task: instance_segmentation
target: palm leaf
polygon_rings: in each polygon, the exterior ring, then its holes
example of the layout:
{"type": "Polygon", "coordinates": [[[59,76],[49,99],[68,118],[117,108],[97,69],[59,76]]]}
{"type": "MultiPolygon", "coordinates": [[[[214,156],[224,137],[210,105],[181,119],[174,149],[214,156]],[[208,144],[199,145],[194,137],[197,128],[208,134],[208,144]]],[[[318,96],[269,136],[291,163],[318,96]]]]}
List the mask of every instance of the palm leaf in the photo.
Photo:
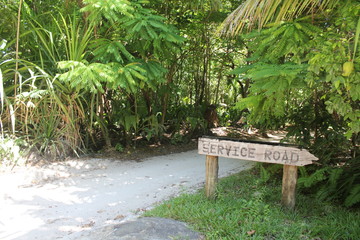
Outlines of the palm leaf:
{"type": "Polygon", "coordinates": [[[340,0],[322,0],[324,1],[316,0],[247,0],[235,10],[226,18],[221,27],[221,32],[225,35],[235,35],[241,32],[246,28],[250,30],[256,26],[260,29],[264,27],[267,24],[272,22],[277,23],[294,19],[304,14],[324,12],[326,9],[334,7],[340,0]]]}

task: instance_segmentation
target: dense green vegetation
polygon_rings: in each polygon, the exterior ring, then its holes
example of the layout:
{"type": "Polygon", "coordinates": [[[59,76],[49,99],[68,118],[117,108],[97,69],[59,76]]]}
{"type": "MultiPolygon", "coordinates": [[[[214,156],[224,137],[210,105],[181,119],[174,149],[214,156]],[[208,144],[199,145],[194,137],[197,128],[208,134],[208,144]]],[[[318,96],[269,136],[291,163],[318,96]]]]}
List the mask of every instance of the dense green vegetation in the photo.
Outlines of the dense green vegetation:
{"type": "Polygon", "coordinates": [[[350,211],[334,205],[320,201],[311,197],[298,194],[297,205],[294,211],[283,209],[280,203],[281,193],[281,181],[273,179],[267,183],[263,181],[258,172],[251,170],[221,180],[218,189],[218,199],[210,201],[206,198],[203,189],[195,194],[184,194],[166,202],[145,213],[145,216],[155,216],[174,219],[187,222],[191,228],[202,233],[208,239],[277,239],[281,240],[294,239],[357,239],[360,233],[360,211],[350,211]]]}
{"type": "MultiPolygon", "coordinates": [[[[285,129],[288,133],[287,139],[308,148],[320,159],[319,164],[301,170],[300,183],[307,192],[317,192],[319,198],[337,200],[349,207],[360,203],[360,167],[359,152],[360,80],[359,65],[360,4],[358,0],[315,0],[297,1],[275,0],[212,0],[205,1],[151,0],[66,0],[62,1],[22,0],[1,0],[0,38],[0,60],[1,142],[0,155],[3,164],[14,164],[18,158],[18,149],[36,151],[51,159],[106,149],[123,150],[127,147],[134,147],[140,141],[181,143],[204,133],[213,125],[257,128],[264,132],[268,129],[285,129]],[[216,108],[218,119],[213,115],[216,108]]],[[[279,174],[271,169],[263,169],[270,174],[279,174]]]]}

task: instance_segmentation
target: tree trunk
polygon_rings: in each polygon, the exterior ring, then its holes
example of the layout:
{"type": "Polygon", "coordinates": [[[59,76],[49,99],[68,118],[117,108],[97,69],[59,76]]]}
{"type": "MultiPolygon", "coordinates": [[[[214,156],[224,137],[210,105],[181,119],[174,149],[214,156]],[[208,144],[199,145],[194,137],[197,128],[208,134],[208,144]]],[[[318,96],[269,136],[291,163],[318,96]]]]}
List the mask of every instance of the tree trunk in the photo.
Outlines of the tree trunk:
{"type": "Polygon", "coordinates": [[[15,68],[14,85],[14,97],[16,97],[17,93],[17,89],[18,73],[18,68],[19,50],[20,30],[21,18],[21,13],[23,0],[20,0],[18,9],[17,22],[16,37],[15,54],[15,68]]]}
{"type": "Polygon", "coordinates": [[[152,105],[151,91],[150,89],[144,90],[146,89],[142,89],[142,92],[145,102],[147,108],[148,116],[151,116],[153,114],[152,105]]]}
{"type": "Polygon", "coordinates": [[[166,115],[168,106],[170,90],[170,84],[171,84],[173,80],[173,76],[177,68],[176,69],[177,62],[177,58],[172,64],[166,78],[167,78],[167,81],[166,86],[167,90],[164,95],[163,100],[163,107],[162,112],[161,125],[164,125],[165,123],[166,115]]]}
{"type": "Polygon", "coordinates": [[[99,93],[98,94],[98,108],[99,106],[98,112],[98,116],[100,123],[100,128],[102,132],[105,142],[106,148],[111,148],[111,142],[108,130],[104,120],[104,106],[105,102],[104,101],[103,94],[99,93]]]}

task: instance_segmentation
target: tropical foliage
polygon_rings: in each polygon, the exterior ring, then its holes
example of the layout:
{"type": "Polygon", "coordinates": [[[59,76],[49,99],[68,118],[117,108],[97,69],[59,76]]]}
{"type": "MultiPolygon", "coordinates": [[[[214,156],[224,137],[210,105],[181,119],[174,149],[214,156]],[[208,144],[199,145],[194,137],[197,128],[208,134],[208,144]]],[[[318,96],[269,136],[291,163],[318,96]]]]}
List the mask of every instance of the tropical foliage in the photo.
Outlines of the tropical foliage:
{"type": "MultiPolygon", "coordinates": [[[[79,155],[83,152],[111,149],[123,150],[136,145],[139,141],[180,143],[205,133],[212,126],[256,127],[264,132],[268,129],[285,129],[288,133],[286,141],[292,141],[309,148],[321,159],[320,165],[302,170],[300,184],[306,192],[319,188],[318,196],[339,199],[350,207],[360,203],[359,172],[360,90],[359,61],[360,5],[358,0],[295,1],[283,0],[210,0],[206,1],[150,0],[79,0],[48,1],[32,0],[1,0],[0,36],[0,87],[1,115],[0,128],[3,147],[11,143],[52,158],[63,158],[72,154],[79,155]]],[[[5,160],[14,156],[13,148],[1,147],[0,154],[5,160]]]]}
{"type": "MultiPolygon", "coordinates": [[[[232,72],[243,78],[249,78],[252,82],[249,96],[238,102],[237,107],[250,110],[249,120],[258,127],[275,128],[287,125],[288,133],[288,138],[294,138],[298,144],[312,148],[321,160],[321,167],[313,173],[303,170],[300,182],[304,188],[314,187],[319,190],[317,194],[323,199],[342,199],[346,205],[350,206],[360,202],[359,181],[359,143],[360,119],[359,98],[360,88],[359,61],[357,45],[360,31],[359,2],[355,1],[348,1],[338,10],[329,8],[338,1],[302,1],[301,5],[297,11],[292,11],[294,15],[287,15],[283,11],[287,1],[278,1],[280,8],[276,8],[273,21],[269,18],[274,12],[273,8],[263,9],[267,14],[262,15],[251,10],[247,4],[252,1],[247,1],[233,13],[244,20],[245,13],[259,18],[258,27],[264,29],[244,35],[250,54],[246,64],[240,66],[232,72]],[[313,9],[305,6],[318,6],[316,11],[324,11],[315,15],[313,9]],[[270,21],[274,22],[266,26],[264,24],[270,21]]],[[[226,29],[232,34],[240,31],[245,27],[249,28],[254,27],[254,21],[246,26],[238,21],[236,29],[226,29]]],[[[263,7],[272,6],[269,1],[258,1],[263,3],[263,7]]]]}

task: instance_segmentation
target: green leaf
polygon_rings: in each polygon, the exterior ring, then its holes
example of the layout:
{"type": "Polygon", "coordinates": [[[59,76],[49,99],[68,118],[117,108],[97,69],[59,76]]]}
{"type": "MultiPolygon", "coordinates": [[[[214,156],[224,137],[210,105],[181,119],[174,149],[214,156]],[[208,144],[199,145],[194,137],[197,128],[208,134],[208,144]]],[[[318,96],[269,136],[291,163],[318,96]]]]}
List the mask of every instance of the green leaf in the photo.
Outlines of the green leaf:
{"type": "Polygon", "coordinates": [[[355,184],[357,185],[352,186],[352,188],[349,195],[345,200],[345,206],[350,207],[358,203],[360,203],[360,184],[355,184]]]}

